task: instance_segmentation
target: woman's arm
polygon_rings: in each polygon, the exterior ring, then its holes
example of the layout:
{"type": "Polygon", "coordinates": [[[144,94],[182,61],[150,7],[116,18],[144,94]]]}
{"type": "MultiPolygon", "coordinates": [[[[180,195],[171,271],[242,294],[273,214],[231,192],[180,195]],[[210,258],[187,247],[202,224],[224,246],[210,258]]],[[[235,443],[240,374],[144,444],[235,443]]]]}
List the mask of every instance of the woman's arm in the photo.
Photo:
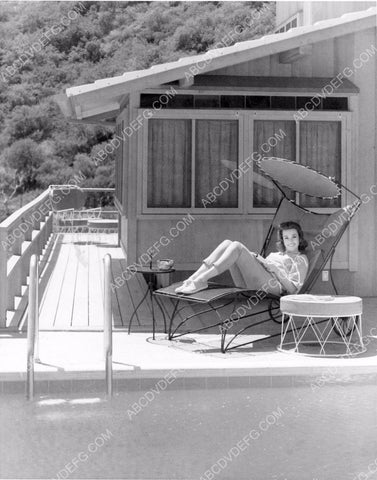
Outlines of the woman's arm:
{"type": "Polygon", "coordinates": [[[306,255],[300,255],[294,263],[291,272],[288,272],[276,264],[269,263],[266,267],[270,272],[275,274],[285,289],[289,294],[293,294],[298,292],[302,286],[306,278],[308,270],[308,261],[306,255]]]}
{"type": "Polygon", "coordinates": [[[306,255],[301,254],[296,260],[293,264],[296,270],[292,272],[289,276],[289,280],[294,284],[296,288],[296,292],[299,292],[304,283],[306,279],[309,267],[309,263],[306,255]]]}
{"type": "Polygon", "coordinates": [[[275,274],[278,280],[279,280],[283,287],[288,293],[293,294],[297,292],[298,290],[295,284],[290,280],[288,275],[287,272],[276,264],[269,263],[267,264],[266,265],[266,269],[271,273],[275,274]]]}
{"type": "Polygon", "coordinates": [[[262,264],[266,266],[267,264],[267,263],[264,257],[256,253],[255,252],[255,256],[258,261],[262,264]]]}

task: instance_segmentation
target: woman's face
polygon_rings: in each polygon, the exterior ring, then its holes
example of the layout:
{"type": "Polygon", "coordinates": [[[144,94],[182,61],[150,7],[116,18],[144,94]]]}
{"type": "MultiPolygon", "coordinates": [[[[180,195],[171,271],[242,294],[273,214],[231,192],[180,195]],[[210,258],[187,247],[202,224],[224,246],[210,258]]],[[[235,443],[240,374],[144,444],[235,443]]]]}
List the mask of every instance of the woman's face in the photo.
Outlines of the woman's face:
{"type": "Polygon", "coordinates": [[[296,229],[292,228],[294,229],[291,229],[283,230],[282,234],[284,246],[286,250],[287,253],[298,253],[299,241],[299,235],[296,229]]]}

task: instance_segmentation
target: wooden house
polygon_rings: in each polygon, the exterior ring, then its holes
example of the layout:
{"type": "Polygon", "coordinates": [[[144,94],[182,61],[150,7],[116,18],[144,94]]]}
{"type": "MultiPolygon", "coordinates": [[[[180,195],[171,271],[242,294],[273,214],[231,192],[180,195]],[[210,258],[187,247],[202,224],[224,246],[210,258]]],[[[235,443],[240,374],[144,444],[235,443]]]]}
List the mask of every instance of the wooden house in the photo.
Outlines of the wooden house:
{"type": "MultiPolygon", "coordinates": [[[[207,53],[97,81],[93,83],[69,88],[58,100],[65,117],[76,122],[114,125],[114,139],[98,154],[97,163],[105,162],[109,153],[116,151],[116,204],[121,216],[121,244],[129,266],[144,263],[149,255],[155,258],[173,258],[179,271],[194,270],[204,256],[224,238],[242,241],[252,250],[260,250],[278,201],[276,190],[258,171],[254,161],[263,156],[283,157],[313,167],[329,176],[333,176],[362,197],[364,204],[338,247],[334,260],[335,278],[341,293],[353,293],[365,296],[377,296],[376,254],[377,232],[376,218],[377,66],[376,7],[374,2],[277,2],[276,32],[259,39],[233,44],[238,31],[258,21],[258,14],[252,14],[207,53]]],[[[344,190],[340,200],[318,200],[301,195],[296,198],[301,204],[319,212],[334,209],[353,201],[352,195],[344,190]]],[[[328,284],[320,280],[317,291],[328,291],[328,284]]]]}

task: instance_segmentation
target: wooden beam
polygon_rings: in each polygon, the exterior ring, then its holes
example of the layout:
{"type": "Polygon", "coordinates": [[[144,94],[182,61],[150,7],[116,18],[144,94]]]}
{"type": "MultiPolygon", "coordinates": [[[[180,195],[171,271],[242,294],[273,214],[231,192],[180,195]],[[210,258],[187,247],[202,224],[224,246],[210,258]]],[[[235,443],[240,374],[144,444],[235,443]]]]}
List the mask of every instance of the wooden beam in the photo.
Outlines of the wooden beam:
{"type": "Polygon", "coordinates": [[[179,86],[180,88],[184,88],[191,87],[194,83],[194,76],[190,76],[190,78],[183,78],[179,79],[179,86]]]}
{"type": "Polygon", "coordinates": [[[101,118],[97,119],[93,118],[88,118],[80,120],[69,118],[70,123],[83,124],[89,124],[100,125],[114,128],[116,125],[116,121],[114,120],[109,120],[101,118]]]}
{"type": "Polygon", "coordinates": [[[129,94],[125,94],[127,95],[124,95],[119,103],[119,113],[123,111],[124,109],[128,107],[129,103],[129,94]]]}
{"type": "Polygon", "coordinates": [[[287,64],[295,62],[301,59],[306,56],[308,56],[312,54],[312,45],[304,45],[306,46],[302,46],[283,52],[282,51],[279,55],[279,63],[283,64],[287,64]]]}
{"type": "Polygon", "coordinates": [[[75,110],[76,118],[80,120],[81,118],[82,120],[82,109],[81,105],[75,105],[75,110]]]}
{"type": "Polygon", "coordinates": [[[87,109],[83,109],[81,105],[75,108],[81,108],[81,119],[98,116],[106,117],[113,116],[117,116],[120,106],[119,102],[110,102],[105,104],[92,106],[92,107],[87,109]]]}
{"type": "Polygon", "coordinates": [[[53,100],[57,103],[64,116],[68,118],[72,116],[73,112],[71,107],[71,103],[65,94],[58,94],[53,96],[53,100]]]}

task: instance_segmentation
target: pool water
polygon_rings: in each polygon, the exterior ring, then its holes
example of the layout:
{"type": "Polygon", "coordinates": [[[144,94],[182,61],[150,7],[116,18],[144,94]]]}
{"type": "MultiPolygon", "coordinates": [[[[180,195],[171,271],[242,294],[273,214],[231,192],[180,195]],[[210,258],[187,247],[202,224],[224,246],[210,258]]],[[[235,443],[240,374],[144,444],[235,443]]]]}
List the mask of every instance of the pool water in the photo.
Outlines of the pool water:
{"type": "Polygon", "coordinates": [[[326,384],[314,389],[309,385],[292,388],[255,388],[167,390],[145,397],[145,391],[122,392],[109,401],[92,395],[42,397],[29,403],[19,396],[8,395],[0,397],[1,445],[0,478],[41,478],[168,479],[295,480],[347,480],[377,478],[369,467],[377,458],[377,387],[373,385],[342,384],[334,385],[326,384]]]}

